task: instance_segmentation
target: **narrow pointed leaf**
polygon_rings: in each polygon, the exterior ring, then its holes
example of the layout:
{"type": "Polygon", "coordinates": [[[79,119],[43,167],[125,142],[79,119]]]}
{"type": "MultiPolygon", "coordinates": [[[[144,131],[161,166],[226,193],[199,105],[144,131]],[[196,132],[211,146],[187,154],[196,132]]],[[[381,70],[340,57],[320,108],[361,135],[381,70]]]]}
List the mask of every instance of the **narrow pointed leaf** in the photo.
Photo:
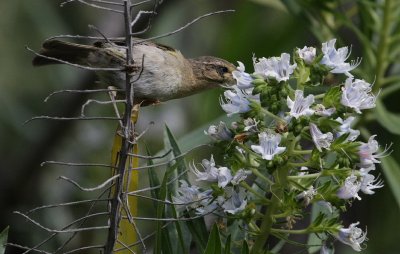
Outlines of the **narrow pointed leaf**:
{"type": "Polygon", "coordinates": [[[376,116],[379,123],[385,128],[392,133],[398,135],[400,135],[400,114],[396,114],[389,112],[381,101],[377,100],[376,103],[376,116]]]}
{"type": "Polygon", "coordinates": [[[215,223],[214,225],[209,236],[206,248],[204,252],[204,254],[221,254],[222,252],[221,241],[219,232],[218,227],[215,223]]]}
{"type": "Polygon", "coordinates": [[[400,180],[400,166],[395,160],[392,156],[386,156],[388,157],[381,158],[381,165],[385,176],[385,180],[388,184],[391,189],[392,192],[399,207],[400,207],[400,184],[399,186],[400,180]]]}
{"type": "Polygon", "coordinates": [[[0,254],[4,254],[5,253],[5,249],[6,249],[5,245],[7,242],[8,237],[8,233],[9,227],[7,226],[0,234],[0,254]]]}

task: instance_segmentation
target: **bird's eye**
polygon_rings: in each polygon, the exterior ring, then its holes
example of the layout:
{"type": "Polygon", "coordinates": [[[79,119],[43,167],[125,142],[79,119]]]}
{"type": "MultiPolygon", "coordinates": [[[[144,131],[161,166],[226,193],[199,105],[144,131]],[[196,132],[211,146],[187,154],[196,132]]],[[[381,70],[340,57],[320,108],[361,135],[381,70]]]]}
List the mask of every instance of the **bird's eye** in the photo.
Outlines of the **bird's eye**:
{"type": "Polygon", "coordinates": [[[221,76],[225,75],[224,74],[229,72],[229,69],[226,67],[221,67],[217,69],[219,70],[218,71],[221,76]]]}

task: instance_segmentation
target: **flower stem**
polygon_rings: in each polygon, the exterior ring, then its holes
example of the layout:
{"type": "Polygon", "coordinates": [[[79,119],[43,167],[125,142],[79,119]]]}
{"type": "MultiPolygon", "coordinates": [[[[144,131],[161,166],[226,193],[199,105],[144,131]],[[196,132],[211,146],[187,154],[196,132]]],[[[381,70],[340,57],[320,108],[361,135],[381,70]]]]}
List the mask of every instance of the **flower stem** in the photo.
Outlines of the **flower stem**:
{"type": "Polygon", "coordinates": [[[308,229],[295,230],[279,229],[271,229],[271,232],[276,233],[294,234],[307,234],[309,233],[308,229]]]}
{"type": "Polygon", "coordinates": [[[269,200],[255,190],[245,182],[242,182],[241,181],[240,186],[244,188],[255,195],[256,196],[262,200],[265,204],[269,204],[270,202],[270,200],[269,200]]]}
{"type": "Polygon", "coordinates": [[[288,179],[293,180],[302,179],[313,178],[317,178],[321,176],[321,173],[315,173],[313,174],[300,175],[296,176],[287,176],[288,179]]]}
{"type": "Polygon", "coordinates": [[[274,214],[279,210],[280,203],[282,202],[284,192],[287,182],[287,174],[289,169],[287,166],[275,171],[274,175],[275,179],[275,184],[271,186],[271,190],[272,194],[271,203],[268,207],[265,213],[261,223],[260,230],[260,234],[256,238],[253,246],[250,254],[259,254],[264,253],[263,249],[271,233],[272,226],[275,222],[274,218],[274,214]]]}

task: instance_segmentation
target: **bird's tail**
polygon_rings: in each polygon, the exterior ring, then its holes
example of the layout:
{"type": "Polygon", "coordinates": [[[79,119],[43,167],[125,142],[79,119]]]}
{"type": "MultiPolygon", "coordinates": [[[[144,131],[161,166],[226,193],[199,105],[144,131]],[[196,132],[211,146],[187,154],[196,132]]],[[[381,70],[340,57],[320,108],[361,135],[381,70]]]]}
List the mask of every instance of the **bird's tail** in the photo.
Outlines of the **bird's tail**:
{"type": "Polygon", "coordinates": [[[43,43],[42,48],[37,56],[33,60],[33,66],[41,66],[51,64],[63,63],[62,61],[67,62],[75,64],[86,64],[89,53],[96,51],[98,48],[89,45],[85,45],[72,43],[53,39],[47,41],[43,43]],[[58,62],[57,60],[62,60],[58,62]]]}

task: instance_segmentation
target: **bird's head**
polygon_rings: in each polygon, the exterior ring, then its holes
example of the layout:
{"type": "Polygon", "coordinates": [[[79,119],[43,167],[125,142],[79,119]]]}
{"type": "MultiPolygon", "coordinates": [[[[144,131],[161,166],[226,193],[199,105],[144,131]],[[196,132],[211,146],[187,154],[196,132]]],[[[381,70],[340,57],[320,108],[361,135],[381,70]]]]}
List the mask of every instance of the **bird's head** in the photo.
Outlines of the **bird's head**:
{"type": "Polygon", "coordinates": [[[209,88],[225,85],[232,85],[236,83],[231,73],[237,68],[233,64],[223,59],[211,56],[203,56],[194,59],[190,59],[190,60],[195,78],[201,83],[205,84],[209,88]]]}

